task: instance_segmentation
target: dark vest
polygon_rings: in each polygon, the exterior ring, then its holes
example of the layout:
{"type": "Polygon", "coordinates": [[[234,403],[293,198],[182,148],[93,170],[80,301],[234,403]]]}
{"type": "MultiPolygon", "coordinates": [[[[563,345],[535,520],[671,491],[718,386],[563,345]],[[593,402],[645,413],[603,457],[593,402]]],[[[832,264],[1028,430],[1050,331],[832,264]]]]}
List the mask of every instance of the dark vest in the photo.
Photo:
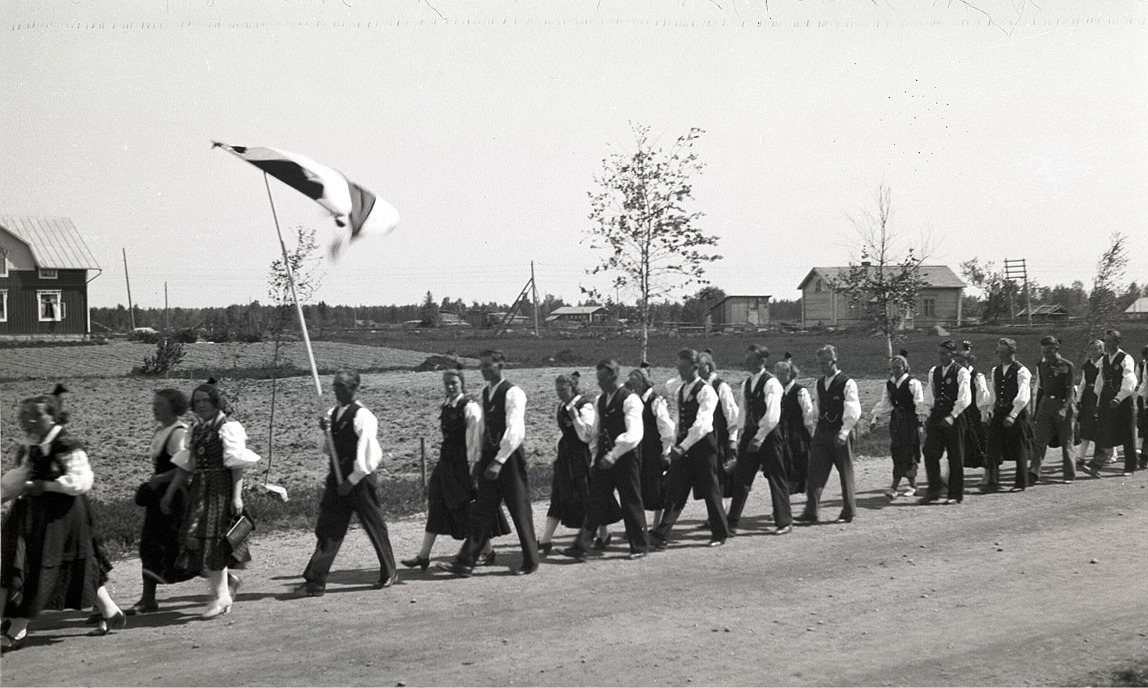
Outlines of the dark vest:
{"type": "Polygon", "coordinates": [[[466,424],[465,409],[469,399],[464,395],[454,404],[445,404],[441,407],[440,416],[440,425],[442,436],[442,445],[444,450],[449,447],[456,449],[460,447],[465,450],[466,442],[466,424]]]}
{"type": "Polygon", "coordinates": [[[173,433],[178,429],[186,429],[186,426],[177,423],[167,434],[164,439],[160,454],[153,459],[154,474],[158,474],[164,473],[176,467],[171,460],[172,456],[167,449],[167,445],[170,440],[173,433]]]}
{"type": "Polygon", "coordinates": [[[743,384],[743,393],[746,407],[742,412],[746,414],[745,435],[755,435],[767,410],[764,390],[767,383],[773,376],[767,371],[763,371],[756,385],[751,390],[750,385],[751,378],[747,378],[743,384]]]}
{"type": "Polygon", "coordinates": [[[338,411],[337,407],[332,410],[330,418],[331,422],[331,432],[337,454],[339,466],[345,478],[353,472],[359,438],[354,429],[354,419],[360,407],[357,402],[352,402],[344,411],[341,417],[337,421],[335,417],[338,411]]]}
{"type": "Polygon", "coordinates": [[[1105,400],[1114,399],[1120,388],[1123,376],[1123,362],[1126,355],[1125,351],[1119,351],[1110,363],[1107,354],[1102,358],[1101,373],[1103,376],[1103,384],[1102,393],[1105,400]]]}
{"type": "Polygon", "coordinates": [[[1082,365],[1082,373],[1084,381],[1084,389],[1082,393],[1082,397],[1089,394],[1094,395],[1095,391],[1094,385],[1096,378],[1100,371],[1100,369],[1093,361],[1089,360],[1082,365]]]}
{"type": "Polygon", "coordinates": [[[1037,403],[1039,404],[1043,397],[1048,396],[1058,400],[1065,400],[1074,378],[1074,371],[1072,362],[1062,359],[1055,365],[1042,359],[1038,365],[1038,373],[1040,377],[1040,388],[1037,403]]]}
{"type": "Polygon", "coordinates": [[[942,374],[942,366],[935,366],[931,381],[934,398],[934,403],[932,411],[932,415],[948,416],[954,408],[959,391],[958,371],[960,367],[955,364],[951,364],[947,373],[942,374]]]}
{"type": "MultiPolygon", "coordinates": [[[[491,460],[498,452],[502,439],[507,427],[505,402],[508,390],[514,386],[504,379],[492,395],[490,386],[483,390],[484,432],[482,455],[483,460],[491,460]]],[[[521,445],[515,452],[521,452],[521,445]]]]}
{"type": "Polygon", "coordinates": [[[728,420],[725,414],[721,401],[720,392],[720,388],[723,383],[721,378],[715,377],[711,384],[715,392],[718,393],[718,402],[715,408],[713,421],[715,438],[720,447],[725,447],[729,439],[729,433],[728,420]]]}
{"type": "MultiPolygon", "coordinates": [[[[626,431],[624,410],[623,406],[625,401],[633,392],[625,388],[621,388],[614,392],[609,404],[606,403],[607,394],[603,393],[600,397],[597,410],[599,421],[597,452],[597,459],[603,456],[613,448],[617,437],[626,431]]],[[[633,455],[632,451],[618,459],[633,455]]]]}
{"type": "Polygon", "coordinates": [[[1017,372],[1020,367],[1010,364],[1008,372],[1003,372],[1003,366],[998,365],[994,370],[995,383],[994,390],[996,399],[995,408],[1004,412],[1009,413],[1019,389],[1018,377],[1017,372]]]}
{"type": "Polygon", "coordinates": [[[902,384],[898,385],[892,380],[886,380],[886,388],[889,398],[894,409],[911,412],[915,412],[915,400],[910,385],[911,377],[906,377],[902,384]]]}
{"type": "Polygon", "coordinates": [[[781,400],[781,414],[779,424],[783,426],[790,432],[794,432],[804,427],[804,415],[799,400],[800,391],[804,388],[798,384],[794,384],[789,391],[784,393],[781,400]]]}
{"type": "Polygon", "coordinates": [[[578,435],[573,416],[579,412],[584,406],[594,403],[584,397],[580,397],[572,410],[567,412],[565,403],[560,402],[556,410],[556,420],[563,440],[570,442],[583,442],[578,435]]]}
{"type": "Polygon", "coordinates": [[[655,393],[651,393],[648,399],[643,402],[643,439],[641,443],[643,457],[657,457],[661,455],[662,449],[660,432],[657,426],[657,420],[653,408],[655,403],[660,397],[655,393]]]}
{"type": "MultiPolygon", "coordinates": [[[[686,437],[690,428],[695,424],[700,406],[698,395],[701,388],[706,385],[703,381],[700,385],[696,379],[693,383],[684,384],[678,392],[678,410],[679,420],[677,428],[677,442],[681,443],[686,437]],[[686,387],[690,387],[690,393],[686,394],[686,387]]],[[[698,442],[698,444],[707,444],[716,450],[717,444],[714,432],[711,431],[698,442]]],[[[715,425],[717,415],[715,410],[715,425]]]]}
{"type": "Polygon", "coordinates": [[[843,425],[843,419],[845,388],[849,378],[842,373],[838,373],[826,389],[824,377],[820,378],[816,385],[819,413],[818,426],[829,428],[835,431],[839,430],[843,425]]]}

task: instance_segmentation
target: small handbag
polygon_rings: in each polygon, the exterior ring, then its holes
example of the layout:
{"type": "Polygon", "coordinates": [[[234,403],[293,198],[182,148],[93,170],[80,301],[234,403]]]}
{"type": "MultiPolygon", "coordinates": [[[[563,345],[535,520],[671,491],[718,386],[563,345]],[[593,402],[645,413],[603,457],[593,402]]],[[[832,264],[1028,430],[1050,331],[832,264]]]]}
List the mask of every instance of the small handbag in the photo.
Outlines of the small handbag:
{"type": "Polygon", "coordinates": [[[253,530],[255,530],[255,524],[245,508],[225,536],[233,549],[243,544],[253,530]]]}

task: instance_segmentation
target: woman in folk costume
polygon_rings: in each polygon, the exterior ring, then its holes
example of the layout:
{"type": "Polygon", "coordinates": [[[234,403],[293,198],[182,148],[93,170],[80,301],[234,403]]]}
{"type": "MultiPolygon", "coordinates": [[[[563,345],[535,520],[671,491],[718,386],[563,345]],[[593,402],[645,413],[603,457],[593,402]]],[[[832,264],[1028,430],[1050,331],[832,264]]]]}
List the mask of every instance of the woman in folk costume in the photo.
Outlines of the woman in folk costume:
{"type": "Polygon", "coordinates": [[[28,436],[19,446],[16,467],[3,476],[3,501],[16,500],[4,522],[0,566],[0,598],[4,603],[4,627],[0,647],[4,653],[22,648],[26,640],[29,623],[43,610],[88,608],[94,605],[101,616],[91,635],[105,635],[126,625],[126,617],[107,592],[105,585],[111,566],[98,544],[88,494],[95,479],[82,444],[65,432],[67,418],[58,395],[65,390],[58,385],[53,394],[28,397],[20,405],[19,423],[28,436]]]}
{"type": "Polygon", "coordinates": [[[161,498],[179,470],[172,461],[173,457],[187,446],[187,424],[180,418],[188,411],[188,400],[182,392],[169,388],[155,391],[152,407],[153,414],[158,424],[151,441],[149,455],[153,468],[153,476],[137,490],[135,502],[146,509],[139,544],[143,591],[140,599],[124,612],[129,615],[145,614],[158,611],[156,596],[158,584],[180,582],[196,576],[195,572],[184,571],[175,565],[180,549],[180,528],[183,511],[186,506],[186,489],[181,489],[173,496],[171,513],[165,515],[160,508],[161,498]]]}
{"type": "MultiPolygon", "coordinates": [[[[567,528],[581,529],[586,518],[586,506],[589,495],[589,474],[591,462],[590,442],[594,439],[594,425],[596,414],[594,400],[582,395],[579,388],[580,374],[576,372],[558,375],[555,380],[555,391],[559,401],[556,410],[556,418],[560,433],[553,469],[550,504],[548,509],[545,529],[539,541],[539,552],[545,556],[552,551],[554,534],[559,524],[567,528]]],[[[611,538],[608,525],[602,524],[592,548],[602,551],[611,538]]],[[[621,520],[621,510],[615,499],[609,509],[607,523],[614,523],[621,520]]]]}
{"type": "MultiPolygon", "coordinates": [[[[445,399],[440,408],[440,425],[442,436],[439,459],[430,477],[428,487],[428,514],[421,548],[414,558],[401,560],[401,564],[409,568],[417,567],[425,571],[429,567],[432,548],[438,535],[448,535],[457,541],[467,538],[471,517],[471,508],[476,491],[471,471],[481,452],[482,434],[482,411],[480,405],[465,394],[465,378],[460,370],[446,370],[442,377],[445,399]]],[[[492,524],[492,538],[511,533],[508,521],[500,508],[496,522],[492,524]]],[[[492,545],[488,544],[477,564],[484,565],[493,563],[494,555],[492,545]]]]}
{"type": "Polygon", "coordinates": [[[790,483],[790,494],[805,494],[806,480],[812,431],[817,422],[817,413],[808,390],[796,382],[801,371],[794,362],[791,354],[786,352],[783,359],[774,364],[774,373],[783,389],[781,409],[781,417],[778,428],[782,434],[787,477],[790,483]]]}
{"type": "Polygon", "coordinates": [[[640,448],[641,470],[641,488],[644,510],[654,512],[650,527],[656,527],[660,524],[665,505],[666,482],[665,477],[670,461],[670,450],[676,441],[676,431],[667,400],[653,391],[654,383],[649,364],[644,362],[640,367],[630,372],[627,385],[642,400],[644,433],[640,448]]]}
{"type": "Polygon", "coordinates": [[[892,357],[889,362],[890,378],[886,381],[880,402],[872,409],[870,427],[875,428],[880,418],[889,415],[890,448],[893,465],[892,485],[885,493],[891,500],[901,496],[912,496],[916,495],[916,474],[921,455],[919,425],[917,410],[923,399],[923,390],[919,381],[911,377],[907,350],[901,350],[899,355],[892,357]],[[903,495],[899,491],[901,479],[907,480],[907,487],[903,495]]]}
{"type": "Polygon", "coordinates": [[[964,439],[964,467],[969,468],[986,468],[979,485],[988,485],[990,477],[987,461],[985,424],[992,410],[991,398],[985,376],[975,368],[976,357],[972,350],[972,343],[965,340],[954,354],[953,360],[969,371],[972,402],[961,414],[966,420],[964,439]]]}
{"type": "Polygon", "coordinates": [[[191,396],[191,407],[197,418],[190,431],[188,448],[180,451],[171,460],[180,469],[171,482],[161,502],[163,513],[170,513],[175,496],[187,484],[187,503],[181,528],[181,550],[175,565],[185,570],[201,572],[208,580],[211,597],[200,615],[206,620],[230,612],[241,581],[229,568],[244,568],[251,558],[246,540],[233,546],[226,535],[243,512],[243,477],[245,469],[259,461],[260,457],[246,447],[247,436],[241,424],[228,415],[229,409],[213,378],[196,387],[191,396]]]}
{"type": "Polygon", "coordinates": [[[1097,403],[1098,399],[1095,390],[1096,379],[1100,372],[1100,362],[1104,354],[1104,341],[1100,339],[1094,339],[1089,343],[1086,353],[1086,360],[1081,367],[1082,376],[1077,388],[1076,397],[1078,401],[1077,416],[1081,441],[1079,454],[1077,458],[1077,467],[1083,467],[1089,450],[1094,444],[1096,436],[1097,403]]]}

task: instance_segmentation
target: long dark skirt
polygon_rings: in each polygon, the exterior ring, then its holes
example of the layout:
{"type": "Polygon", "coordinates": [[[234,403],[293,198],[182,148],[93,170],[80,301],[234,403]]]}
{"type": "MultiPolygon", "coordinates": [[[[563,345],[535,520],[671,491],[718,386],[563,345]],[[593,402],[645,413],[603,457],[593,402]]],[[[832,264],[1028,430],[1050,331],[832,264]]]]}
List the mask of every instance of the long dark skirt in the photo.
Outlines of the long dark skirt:
{"type": "Polygon", "coordinates": [[[176,562],[177,567],[190,571],[218,571],[224,568],[243,568],[251,559],[247,541],[234,548],[226,538],[226,534],[237,518],[231,499],[232,477],[230,468],[196,470],[192,475],[187,497],[188,503],[182,523],[180,537],[181,550],[176,562]]]}
{"type": "Polygon", "coordinates": [[[889,424],[890,442],[890,449],[894,464],[894,477],[898,479],[904,477],[915,479],[917,466],[921,456],[919,429],[919,423],[913,411],[896,408],[891,413],[889,424]]]}
{"type": "Polygon", "coordinates": [[[654,443],[649,445],[643,444],[641,454],[641,470],[640,474],[641,490],[644,509],[648,511],[660,510],[664,508],[666,489],[666,473],[668,466],[662,459],[660,443],[654,443]]]}
{"type": "MultiPolygon", "coordinates": [[[[963,464],[965,468],[981,468],[986,466],[988,458],[986,454],[986,434],[984,424],[981,419],[980,410],[971,404],[962,414],[966,420],[963,439],[964,453],[964,459],[963,464]]],[[[999,456],[996,461],[999,463],[999,456]]]]}
{"type": "Polygon", "coordinates": [[[111,565],[98,542],[90,504],[86,496],[72,496],[56,493],[48,493],[38,496],[24,496],[16,501],[4,523],[2,551],[0,558],[0,585],[8,590],[4,617],[34,618],[43,610],[70,609],[87,609],[96,603],[96,591],[106,581],[111,565]]]}
{"type": "Polygon", "coordinates": [[[806,428],[802,427],[796,428],[783,425],[778,426],[782,433],[782,458],[785,468],[785,472],[789,485],[790,494],[804,494],[806,490],[811,438],[806,428]]]}
{"type": "Polygon", "coordinates": [[[187,488],[179,490],[174,494],[169,515],[160,510],[160,500],[168,487],[168,483],[161,484],[156,490],[145,483],[136,493],[136,503],[146,509],[140,537],[139,552],[142,569],[157,574],[165,583],[175,583],[187,580],[196,576],[198,572],[184,570],[176,565],[180,549],[180,533],[183,515],[186,509],[187,488]]]}
{"type": "Polygon", "coordinates": [[[589,470],[591,457],[589,448],[584,442],[567,440],[564,436],[559,442],[557,456],[553,465],[550,502],[547,514],[547,518],[557,518],[566,528],[580,528],[586,519],[586,505],[589,494],[589,470]]]}

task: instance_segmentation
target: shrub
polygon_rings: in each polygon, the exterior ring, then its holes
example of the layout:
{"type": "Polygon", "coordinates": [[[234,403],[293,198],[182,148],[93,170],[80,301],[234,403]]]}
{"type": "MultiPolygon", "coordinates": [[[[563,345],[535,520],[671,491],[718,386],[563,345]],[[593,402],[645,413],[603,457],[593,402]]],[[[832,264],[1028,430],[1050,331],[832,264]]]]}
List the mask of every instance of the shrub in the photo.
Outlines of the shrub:
{"type": "Polygon", "coordinates": [[[580,359],[579,355],[571,349],[567,348],[557,352],[552,359],[557,363],[566,365],[578,363],[580,359]]]}
{"type": "Polygon", "coordinates": [[[135,367],[132,371],[133,375],[153,376],[158,377],[168,373],[184,359],[183,345],[176,341],[165,338],[157,342],[155,355],[144,358],[143,365],[135,367]]]}
{"type": "Polygon", "coordinates": [[[174,333],[174,339],[180,343],[196,343],[199,338],[199,334],[196,329],[188,327],[190,328],[184,328],[179,330],[174,333]]]}

